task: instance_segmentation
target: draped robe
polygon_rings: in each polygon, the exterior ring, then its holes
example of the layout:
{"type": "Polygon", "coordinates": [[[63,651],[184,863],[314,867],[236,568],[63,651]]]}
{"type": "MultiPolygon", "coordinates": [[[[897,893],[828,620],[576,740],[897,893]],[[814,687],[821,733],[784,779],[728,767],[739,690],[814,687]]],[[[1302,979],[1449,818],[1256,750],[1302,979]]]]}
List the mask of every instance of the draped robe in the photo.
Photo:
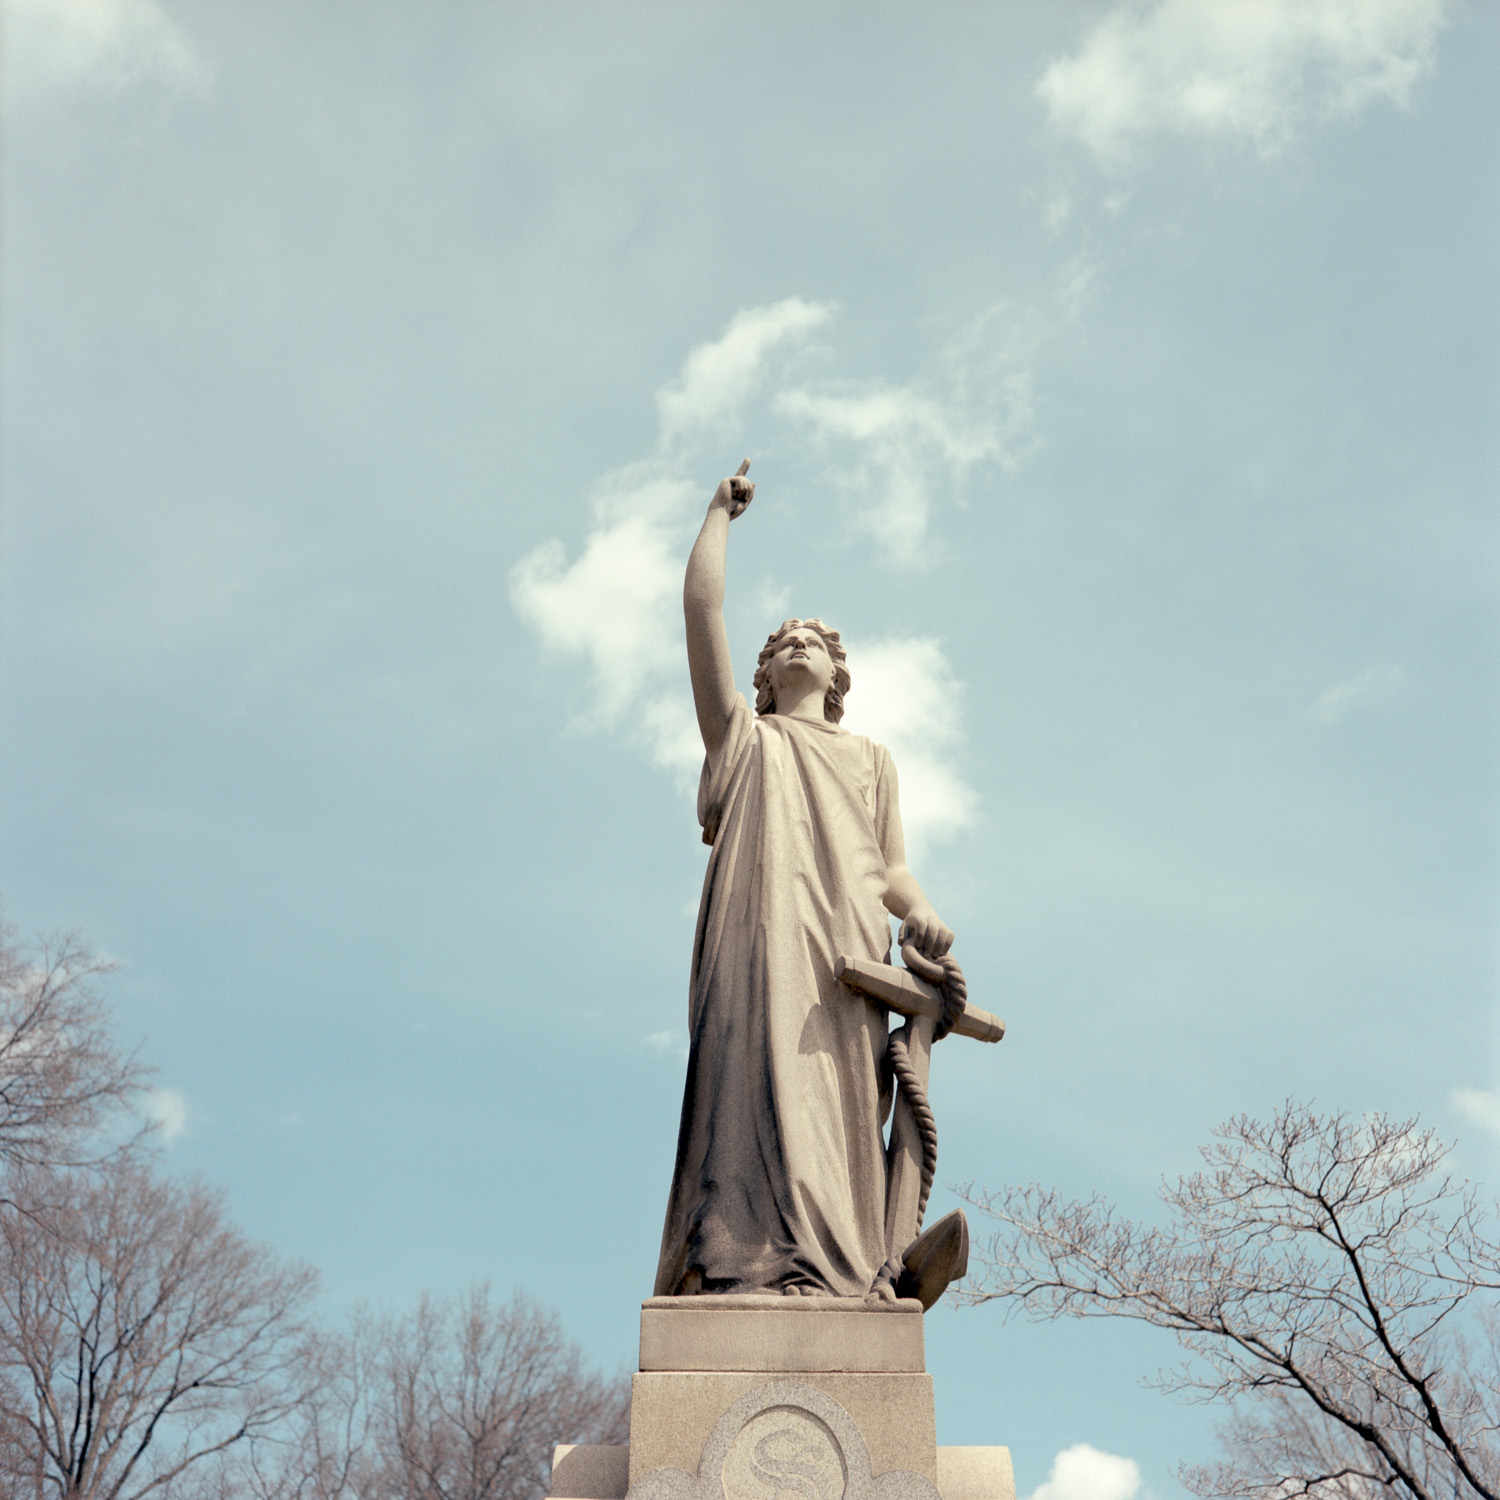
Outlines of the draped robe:
{"type": "Polygon", "coordinates": [[[831,724],[775,715],[756,717],[738,694],[722,746],[705,761],[697,805],[710,853],[697,920],[690,993],[690,1050],[674,1174],[662,1239],[655,1294],[800,1290],[855,1297],[867,1293],[884,1261],[886,1167],[882,1128],[891,1103],[886,1011],[836,981],[832,966],[839,955],[889,961],[890,929],[884,904],[888,865],[904,861],[896,775],[886,749],[831,724]]]}

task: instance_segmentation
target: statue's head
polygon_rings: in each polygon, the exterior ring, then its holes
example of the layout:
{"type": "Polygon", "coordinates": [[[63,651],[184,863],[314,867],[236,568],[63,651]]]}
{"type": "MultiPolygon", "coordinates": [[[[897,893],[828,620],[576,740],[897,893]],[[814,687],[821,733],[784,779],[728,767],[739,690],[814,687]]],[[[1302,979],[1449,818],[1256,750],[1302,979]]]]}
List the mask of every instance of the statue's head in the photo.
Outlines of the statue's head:
{"type": "Polygon", "coordinates": [[[824,718],[835,725],[843,718],[843,701],[852,684],[846,664],[847,657],[838,632],[828,627],[818,618],[803,620],[789,619],[770,635],[759,655],[754,680],[757,713],[763,715],[776,713],[776,684],[791,672],[810,672],[820,677],[824,684],[824,718]]]}

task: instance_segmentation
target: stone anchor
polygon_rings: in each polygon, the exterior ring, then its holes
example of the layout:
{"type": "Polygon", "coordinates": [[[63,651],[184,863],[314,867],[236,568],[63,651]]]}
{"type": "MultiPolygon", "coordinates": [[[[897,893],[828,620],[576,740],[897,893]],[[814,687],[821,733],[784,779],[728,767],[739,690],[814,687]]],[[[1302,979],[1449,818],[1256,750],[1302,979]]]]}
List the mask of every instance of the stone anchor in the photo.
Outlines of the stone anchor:
{"type": "Polygon", "coordinates": [[[893,1034],[892,1053],[901,1090],[893,1114],[887,1158],[886,1261],[882,1283],[896,1298],[915,1297],[928,1310],[951,1282],[961,1279],[967,1270],[968,1230],[962,1210],[955,1210],[922,1233],[922,1220],[935,1169],[936,1131],[926,1093],[933,1040],[947,1031],[991,1044],[1004,1038],[1004,1022],[968,1002],[957,964],[933,965],[908,946],[902,950],[909,969],[843,956],[836,961],[835,974],[845,985],[908,1018],[907,1025],[893,1034]],[[934,979],[919,977],[916,968],[925,969],[934,979]]]}

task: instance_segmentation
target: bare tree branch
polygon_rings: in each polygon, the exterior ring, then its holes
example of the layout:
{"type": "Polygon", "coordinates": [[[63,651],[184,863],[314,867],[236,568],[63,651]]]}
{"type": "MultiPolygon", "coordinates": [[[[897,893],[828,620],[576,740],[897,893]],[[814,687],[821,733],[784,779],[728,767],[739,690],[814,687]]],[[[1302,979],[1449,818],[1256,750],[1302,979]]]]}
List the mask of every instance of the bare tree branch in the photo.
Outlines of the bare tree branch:
{"type": "Polygon", "coordinates": [[[540,1500],[549,1487],[551,1452],[557,1442],[625,1442],[628,1430],[628,1381],[605,1379],[584,1369],[578,1348],[566,1340],[556,1319],[519,1297],[499,1307],[492,1303],[488,1287],[481,1285],[460,1302],[439,1305],[424,1297],[414,1314],[389,1326],[377,1427],[390,1495],[416,1500],[540,1500]]]}
{"type": "Polygon", "coordinates": [[[79,1165],[100,1159],[111,1147],[102,1135],[111,1118],[123,1112],[143,1089],[147,1072],[135,1057],[121,1054],[108,1029],[104,1005],[91,983],[113,967],[68,936],[27,950],[9,924],[0,920],[0,1168],[79,1165]]]}
{"type": "Polygon", "coordinates": [[[19,1467],[4,1471],[14,1491],[84,1500],[140,1500],[153,1495],[180,1495],[216,1457],[281,1424],[307,1398],[306,1311],[316,1278],[310,1268],[283,1264],[227,1224],[219,1197],[203,1188],[166,1183],[138,1160],[124,1156],[89,1170],[12,1172],[11,1201],[0,1206],[0,1459],[19,1467]]]}
{"type": "Polygon", "coordinates": [[[407,1319],[357,1318],[346,1336],[315,1330],[306,1320],[315,1274],[250,1243],[227,1222],[218,1194],[159,1178],[138,1145],[142,1132],[116,1129],[143,1086],[144,1069],[116,1049],[92,981],[110,968],[70,938],[28,952],[0,925],[0,1494],[38,1500],[539,1500],[549,1488],[551,1451],[557,1442],[626,1441],[629,1383],[590,1372],[553,1318],[519,1298],[496,1306],[484,1286],[451,1305],[425,1299],[407,1319]]]}
{"type": "Polygon", "coordinates": [[[312,1395],[281,1428],[247,1448],[228,1493],[249,1500],[541,1500],[549,1490],[551,1452],[558,1442],[626,1442],[628,1435],[629,1381],[604,1378],[585,1368],[578,1348],[564,1337],[556,1319],[519,1297],[497,1305],[483,1285],[460,1300],[440,1303],[424,1297],[411,1315],[378,1321],[359,1314],[347,1336],[327,1336],[313,1349],[318,1368],[312,1395]]]}
{"type": "Polygon", "coordinates": [[[1206,1168],[1160,1191],[1175,1223],[1166,1231],[1123,1220],[1101,1199],[1072,1203],[1041,1187],[964,1194],[972,1205],[1004,1225],[979,1252],[984,1274],[961,1296],[971,1303],[999,1300],[1038,1317],[1126,1317],[1171,1330],[1197,1361],[1161,1382],[1166,1389],[1232,1405],[1226,1465],[1187,1472],[1185,1480],[1201,1495],[1364,1500],[1390,1490],[1413,1500],[1497,1500],[1500,1490],[1500,1370],[1494,1309],[1500,1282],[1500,1248],[1488,1235],[1489,1218],[1472,1190],[1446,1173],[1447,1146],[1415,1121],[1324,1115],[1290,1101],[1269,1124],[1239,1117],[1221,1127],[1203,1153],[1206,1168]]]}

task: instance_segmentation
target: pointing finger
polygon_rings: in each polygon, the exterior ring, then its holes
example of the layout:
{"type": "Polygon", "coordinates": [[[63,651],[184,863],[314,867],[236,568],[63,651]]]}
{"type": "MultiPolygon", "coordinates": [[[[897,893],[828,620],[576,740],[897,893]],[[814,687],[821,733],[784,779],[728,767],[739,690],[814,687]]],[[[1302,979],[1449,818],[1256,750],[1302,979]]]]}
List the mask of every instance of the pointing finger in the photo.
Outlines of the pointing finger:
{"type": "Polygon", "coordinates": [[[735,477],[742,477],[748,470],[751,461],[747,458],[742,463],[737,472],[735,477]]]}

